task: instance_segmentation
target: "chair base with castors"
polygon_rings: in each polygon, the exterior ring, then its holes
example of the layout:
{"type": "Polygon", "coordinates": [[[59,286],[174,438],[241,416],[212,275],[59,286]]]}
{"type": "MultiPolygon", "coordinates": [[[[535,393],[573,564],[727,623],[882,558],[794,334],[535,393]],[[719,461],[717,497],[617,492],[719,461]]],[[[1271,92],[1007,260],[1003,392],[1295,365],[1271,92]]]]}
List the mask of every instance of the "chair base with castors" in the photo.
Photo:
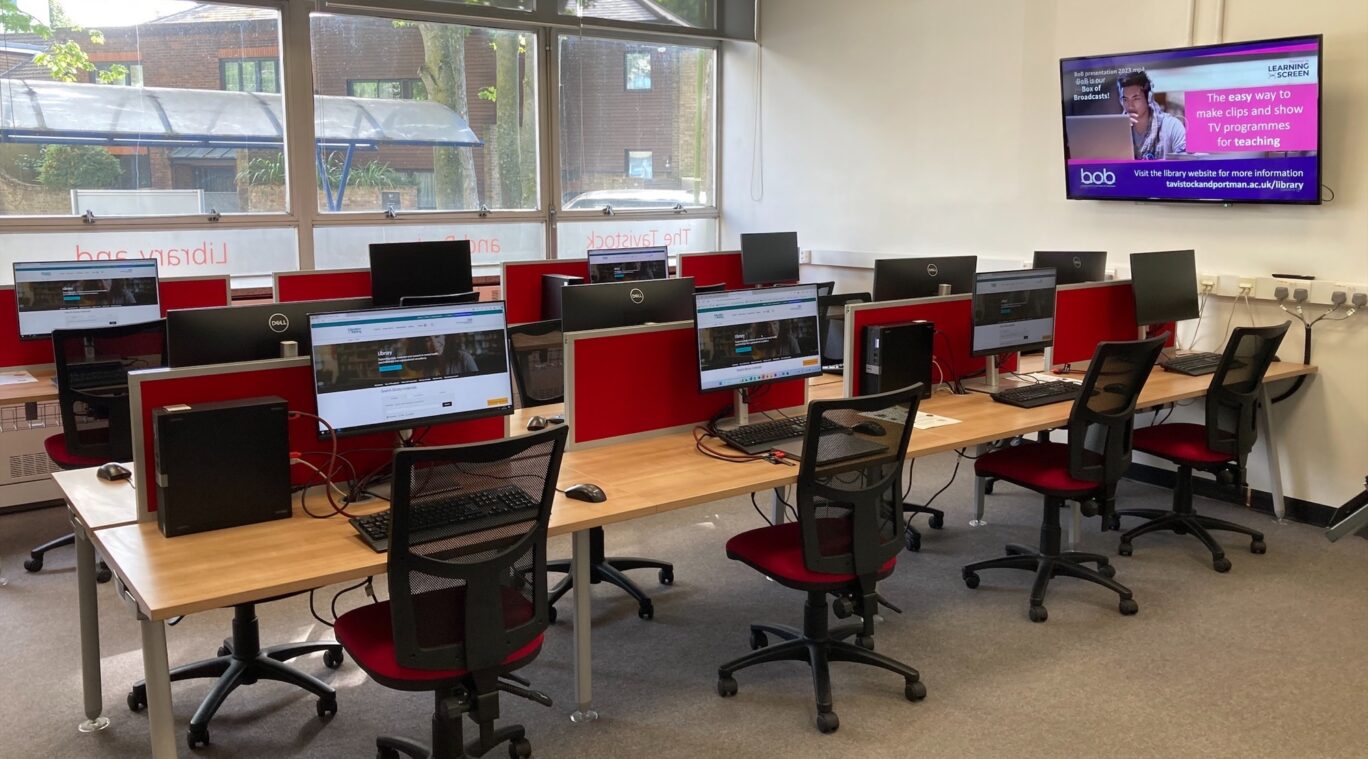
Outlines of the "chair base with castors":
{"type": "Polygon", "coordinates": [[[921,504],[910,502],[903,502],[903,513],[907,520],[905,530],[905,535],[907,550],[911,552],[919,552],[921,545],[921,533],[912,525],[912,518],[919,514],[929,514],[928,526],[932,529],[939,530],[943,528],[945,515],[943,511],[921,504]]]}
{"type": "MultiPolygon", "coordinates": [[[[604,528],[597,527],[590,529],[590,584],[606,582],[620,588],[638,602],[638,614],[641,619],[650,620],[654,617],[653,601],[623,572],[639,569],[657,569],[659,582],[663,585],[671,585],[674,581],[674,566],[669,562],[633,557],[605,557],[604,528]]],[[[555,606],[556,602],[573,588],[572,562],[568,560],[547,561],[546,567],[549,572],[566,573],[566,577],[549,592],[548,601],[550,608],[549,622],[554,623],[557,617],[555,606]]]]}
{"type": "Polygon", "coordinates": [[[977,588],[980,581],[978,572],[987,569],[1015,569],[1033,572],[1035,577],[1030,596],[1029,617],[1032,622],[1044,622],[1049,617],[1044,602],[1049,583],[1057,575],[1085,580],[1110,589],[1120,596],[1119,610],[1124,616],[1138,613],[1138,607],[1130,590],[1114,580],[1115,570],[1103,555],[1061,550],[1060,509],[1065,506],[1065,499],[1056,497],[1046,497],[1044,518],[1041,530],[1041,545],[1039,550],[1015,544],[1007,545],[1005,556],[968,564],[962,569],[962,576],[969,589],[977,588]],[[1098,569],[1093,569],[1086,564],[1096,564],[1098,569]]]}
{"type": "Polygon", "coordinates": [[[1251,537],[1250,550],[1252,554],[1265,554],[1267,549],[1263,535],[1260,531],[1235,523],[1198,514],[1194,511],[1192,503],[1192,467],[1180,465],[1174,495],[1174,508],[1170,511],[1151,509],[1122,510],[1117,512],[1117,518],[1128,517],[1142,518],[1148,521],[1122,534],[1117,551],[1121,556],[1131,556],[1133,551],[1132,542],[1135,538],[1152,532],[1169,531],[1179,535],[1190,534],[1199,540],[1211,553],[1213,567],[1217,572],[1226,573],[1232,566],[1222,547],[1211,534],[1212,530],[1238,533],[1251,537]]]}
{"type": "MultiPolygon", "coordinates": [[[[41,571],[44,565],[45,554],[52,550],[63,547],[73,545],[75,541],[75,533],[69,533],[61,537],[41,545],[33,549],[30,554],[30,558],[24,561],[23,566],[28,573],[35,573],[41,571]]],[[[111,578],[111,572],[105,562],[101,560],[97,563],[96,580],[100,583],[107,583],[111,578]]]]}
{"type": "MultiPolygon", "coordinates": [[[[187,743],[192,750],[210,743],[208,724],[229,694],[239,687],[266,680],[292,684],[317,696],[316,710],[320,719],[327,719],[338,712],[335,690],[316,678],[285,664],[288,660],[311,653],[322,652],[324,664],[332,670],[340,667],[343,660],[342,648],[339,643],[317,642],[289,644],[262,649],[259,644],[259,627],[255,612],[255,604],[244,604],[234,607],[233,638],[225,640],[216,657],[175,668],[169,673],[172,682],[194,679],[217,678],[217,682],[193,715],[187,733],[187,743]]],[[[137,713],[147,706],[146,683],[140,680],[132,688],[127,698],[129,708],[137,713]]]]}
{"type": "Polygon", "coordinates": [[[829,662],[848,662],[878,667],[900,675],[904,678],[904,695],[908,700],[917,701],[925,698],[927,692],[916,669],[871,650],[872,644],[868,647],[840,639],[857,632],[859,625],[833,630],[828,627],[828,608],[824,591],[810,591],[805,605],[804,626],[801,631],[782,625],[757,624],[751,626],[750,639],[752,653],[720,666],[718,672],[718,693],[724,698],[736,695],[738,688],[734,673],[752,666],[777,661],[797,661],[807,663],[812,672],[816,707],[816,726],[820,732],[829,733],[839,728],[839,719],[834,711],[829,670],[829,662]],[[779,638],[782,642],[770,646],[769,635],[779,638]]]}
{"type": "MultiPolygon", "coordinates": [[[[498,715],[498,703],[496,699],[474,697],[466,687],[460,686],[436,691],[436,707],[432,721],[432,747],[407,738],[383,736],[376,739],[377,759],[398,759],[402,756],[411,759],[457,759],[483,756],[499,745],[507,743],[510,759],[525,759],[532,756],[532,748],[523,725],[492,726],[498,715]],[[478,738],[464,743],[463,719],[468,714],[479,729],[478,738]]],[[[547,695],[499,680],[493,687],[548,706],[552,703],[547,695]]]]}

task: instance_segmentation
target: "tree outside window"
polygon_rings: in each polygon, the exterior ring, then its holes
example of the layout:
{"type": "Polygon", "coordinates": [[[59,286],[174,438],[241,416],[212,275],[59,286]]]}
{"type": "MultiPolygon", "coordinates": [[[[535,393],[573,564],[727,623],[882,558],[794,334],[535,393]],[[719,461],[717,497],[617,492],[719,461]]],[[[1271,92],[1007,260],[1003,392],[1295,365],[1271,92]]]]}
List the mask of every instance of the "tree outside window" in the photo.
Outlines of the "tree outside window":
{"type": "Polygon", "coordinates": [[[650,180],[654,178],[653,152],[648,150],[628,150],[626,154],[627,168],[627,176],[634,178],[650,180]]]}
{"type": "Polygon", "coordinates": [[[647,52],[626,52],[625,57],[625,86],[628,91],[647,91],[652,89],[652,67],[651,54],[647,52]]]}

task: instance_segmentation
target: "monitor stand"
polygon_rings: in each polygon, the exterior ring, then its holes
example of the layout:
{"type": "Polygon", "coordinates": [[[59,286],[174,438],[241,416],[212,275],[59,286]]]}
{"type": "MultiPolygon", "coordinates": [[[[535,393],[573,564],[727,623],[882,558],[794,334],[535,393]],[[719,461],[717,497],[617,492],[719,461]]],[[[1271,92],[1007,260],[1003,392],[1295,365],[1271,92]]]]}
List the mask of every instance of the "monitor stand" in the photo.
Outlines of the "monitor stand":
{"type": "MultiPolygon", "coordinates": [[[[987,357],[984,378],[969,380],[962,383],[966,391],[978,392],[991,394],[999,391],[1034,383],[1027,381],[1003,378],[998,369],[998,363],[1001,357],[1013,355],[1014,354],[995,354],[987,357]]],[[[1021,359],[1020,355],[1016,354],[1019,366],[1021,359]]]]}
{"type": "Polygon", "coordinates": [[[739,427],[743,427],[749,424],[749,414],[748,403],[749,393],[745,388],[734,390],[733,408],[734,414],[733,418],[719,422],[718,427],[729,430],[739,427]]]}

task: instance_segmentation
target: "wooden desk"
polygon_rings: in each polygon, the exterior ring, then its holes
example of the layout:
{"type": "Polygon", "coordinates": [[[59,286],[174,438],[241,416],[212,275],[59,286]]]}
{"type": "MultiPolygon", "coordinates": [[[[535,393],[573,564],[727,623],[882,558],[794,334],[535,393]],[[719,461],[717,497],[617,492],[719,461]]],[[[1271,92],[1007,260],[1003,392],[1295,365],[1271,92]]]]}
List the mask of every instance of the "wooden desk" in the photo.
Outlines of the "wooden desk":
{"type": "MultiPolygon", "coordinates": [[[[154,522],[122,523],[119,516],[134,513],[133,488],[111,489],[96,481],[91,469],[58,474],[77,526],[104,554],[141,621],[150,724],[154,757],[174,757],[178,742],[173,734],[164,619],[377,574],[385,570],[385,555],[372,552],[343,519],[313,519],[296,510],[292,519],[165,539],[154,522]]],[[[592,528],[794,483],[798,468],[759,461],[739,464],[715,460],[696,453],[690,433],[673,433],[564,454],[560,485],[586,481],[602,485],[610,499],[595,505],[557,496],[551,519],[551,535],[573,534],[573,572],[577,588],[589,588],[589,532],[592,528]]],[[[985,394],[937,396],[923,404],[927,411],[962,420],[958,424],[912,433],[908,456],[914,457],[968,447],[1060,426],[1067,420],[1070,404],[1062,403],[1027,410],[994,403],[985,394]]],[[[575,664],[578,720],[593,719],[590,668],[591,593],[575,593],[575,664]]],[[[1141,408],[1203,396],[1210,379],[1155,371],[1142,395],[1141,408]]],[[[98,640],[92,658],[84,657],[87,717],[99,720],[98,640]]],[[[1316,371],[1314,367],[1276,363],[1267,375],[1269,383],[1316,371]]],[[[840,382],[816,382],[811,389],[813,398],[840,395],[840,382]]],[[[324,494],[310,495],[315,513],[327,508],[324,494]]],[[[83,649],[87,606],[82,586],[83,649]]],[[[525,422],[515,419],[511,429],[520,434],[525,422]]],[[[91,607],[94,601],[93,572],[89,587],[91,607]]],[[[1270,467],[1276,471],[1276,455],[1270,455],[1270,467]]],[[[1266,440],[1276,440],[1266,426],[1266,440]]]]}
{"type": "MultiPolygon", "coordinates": [[[[55,371],[50,369],[44,370],[29,370],[29,374],[35,378],[37,382],[4,385],[0,385],[0,406],[15,405],[56,400],[58,396],[56,384],[52,381],[55,376],[55,371]]],[[[19,371],[16,369],[6,369],[3,371],[19,371]]]]}

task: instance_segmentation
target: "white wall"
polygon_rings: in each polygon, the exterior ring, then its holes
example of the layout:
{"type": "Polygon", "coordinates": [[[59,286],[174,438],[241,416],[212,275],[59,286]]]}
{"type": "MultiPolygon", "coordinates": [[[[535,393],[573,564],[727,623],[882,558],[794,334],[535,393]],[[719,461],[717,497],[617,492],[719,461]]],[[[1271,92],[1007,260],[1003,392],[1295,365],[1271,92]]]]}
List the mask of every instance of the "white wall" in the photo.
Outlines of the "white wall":
{"type": "MultiPolygon", "coordinates": [[[[724,49],[723,116],[723,246],[734,246],[740,232],[797,228],[802,248],[884,254],[942,255],[960,253],[1025,261],[1035,248],[1110,250],[1109,266],[1123,266],[1130,251],[1196,248],[1201,272],[1259,275],[1288,271],[1368,285],[1368,3],[1339,0],[1227,0],[1223,41],[1324,33],[1324,183],[1335,191],[1336,201],[1319,207],[1234,207],[1067,201],[1063,181],[1058,58],[1187,45],[1189,0],[1148,0],[1142,4],[1091,0],[763,0],[760,47],[732,43],[724,49]]],[[[1314,361],[1322,371],[1297,397],[1277,406],[1286,491],[1291,496],[1336,506],[1361,489],[1368,468],[1368,312],[1343,323],[1322,322],[1316,329],[1314,361]]],[[[1199,348],[1216,349],[1222,342],[1233,302],[1213,298],[1198,338],[1199,348]]],[[[1196,0],[1195,44],[1216,42],[1218,0],[1196,0]]],[[[864,283],[867,271],[812,267],[804,279],[864,283]]],[[[1255,301],[1252,318],[1260,324],[1283,321],[1275,305],[1255,301]]],[[[1303,340],[1295,323],[1281,355],[1299,359],[1303,340]]],[[[1268,488],[1260,448],[1250,478],[1255,487],[1268,488]]],[[[1250,311],[1240,304],[1232,323],[1249,324],[1250,311]]]]}

